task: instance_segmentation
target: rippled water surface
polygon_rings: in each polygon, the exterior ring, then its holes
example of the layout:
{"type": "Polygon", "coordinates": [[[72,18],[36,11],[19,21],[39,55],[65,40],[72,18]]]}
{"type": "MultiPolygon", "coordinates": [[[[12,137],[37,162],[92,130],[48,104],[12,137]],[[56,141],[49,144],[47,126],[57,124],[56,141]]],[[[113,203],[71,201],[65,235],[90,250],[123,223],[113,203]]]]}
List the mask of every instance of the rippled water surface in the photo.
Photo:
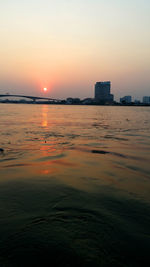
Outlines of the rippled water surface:
{"type": "Polygon", "coordinates": [[[49,105],[34,105],[0,104],[0,111],[0,237],[0,266],[140,266],[144,266],[149,259],[150,239],[150,107],[73,106],[49,105]]]}

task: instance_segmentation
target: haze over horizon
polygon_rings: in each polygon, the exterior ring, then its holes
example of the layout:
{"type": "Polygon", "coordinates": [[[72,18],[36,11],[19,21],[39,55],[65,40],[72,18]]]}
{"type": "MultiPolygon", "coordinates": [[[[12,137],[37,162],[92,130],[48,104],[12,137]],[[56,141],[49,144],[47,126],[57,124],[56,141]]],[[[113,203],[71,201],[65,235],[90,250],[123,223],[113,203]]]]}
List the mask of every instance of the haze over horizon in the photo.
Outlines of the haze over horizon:
{"type": "Polygon", "coordinates": [[[79,0],[55,0],[55,2],[50,0],[26,0],[26,2],[6,0],[0,3],[0,37],[1,43],[0,56],[1,60],[0,83],[0,93],[16,93],[35,95],[42,95],[42,88],[47,87],[48,89],[44,96],[55,98],[78,97],[82,98],[94,96],[94,85],[96,81],[110,80],[112,84],[112,91],[116,99],[125,95],[131,95],[135,98],[140,98],[145,95],[150,95],[150,51],[149,53],[150,41],[149,27],[150,25],[150,1],[132,0],[106,0],[79,0]]]}

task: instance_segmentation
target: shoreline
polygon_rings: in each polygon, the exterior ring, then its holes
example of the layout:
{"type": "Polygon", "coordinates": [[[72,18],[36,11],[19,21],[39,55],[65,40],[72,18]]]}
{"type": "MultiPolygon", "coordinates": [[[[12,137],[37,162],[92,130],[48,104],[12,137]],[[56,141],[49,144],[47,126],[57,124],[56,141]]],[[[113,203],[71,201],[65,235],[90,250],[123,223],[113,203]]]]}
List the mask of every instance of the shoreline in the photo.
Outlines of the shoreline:
{"type": "Polygon", "coordinates": [[[129,104],[125,104],[117,103],[109,104],[93,103],[84,104],[82,103],[74,103],[70,104],[66,103],[61,103],[57,102],[55,103],[39,102],[14,102],[9,101],[7,102],[0,102],[0,104],[28,104],[32,105],[30,104],[36,105],[34,104],[41,105],[58,105],[75,106],[114,106],[129,107],[127,106],[136,107],[150,107],[150,104],[142,104],[144,103],[139,104],[135,104],[133,103],[129,104]]]}

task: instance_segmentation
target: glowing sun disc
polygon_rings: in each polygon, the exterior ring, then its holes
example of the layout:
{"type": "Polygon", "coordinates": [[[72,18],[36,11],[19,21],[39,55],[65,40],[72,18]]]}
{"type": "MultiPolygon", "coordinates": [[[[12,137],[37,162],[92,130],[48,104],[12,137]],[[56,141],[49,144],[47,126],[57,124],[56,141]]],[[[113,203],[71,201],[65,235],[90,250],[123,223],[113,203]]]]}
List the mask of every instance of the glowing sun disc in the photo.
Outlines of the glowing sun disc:
{"type": "Polygon", "coordinates": [[[43,87],[43,91],[46,92],[47,90],[46,86],[44,89],[43,87]]]}

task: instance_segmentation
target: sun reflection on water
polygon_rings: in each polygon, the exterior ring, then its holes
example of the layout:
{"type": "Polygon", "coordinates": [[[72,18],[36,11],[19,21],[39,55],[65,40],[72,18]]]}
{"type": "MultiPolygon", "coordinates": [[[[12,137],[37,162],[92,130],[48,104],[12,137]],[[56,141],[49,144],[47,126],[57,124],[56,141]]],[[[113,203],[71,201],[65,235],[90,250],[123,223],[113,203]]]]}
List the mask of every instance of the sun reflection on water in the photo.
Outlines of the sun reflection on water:
{"type": "Polygon", "coordinates": [[[48,106],[47,105],[43,105],[42,108],[42,125],[43,127],[47,127],[48,125],[48,106]]]}

